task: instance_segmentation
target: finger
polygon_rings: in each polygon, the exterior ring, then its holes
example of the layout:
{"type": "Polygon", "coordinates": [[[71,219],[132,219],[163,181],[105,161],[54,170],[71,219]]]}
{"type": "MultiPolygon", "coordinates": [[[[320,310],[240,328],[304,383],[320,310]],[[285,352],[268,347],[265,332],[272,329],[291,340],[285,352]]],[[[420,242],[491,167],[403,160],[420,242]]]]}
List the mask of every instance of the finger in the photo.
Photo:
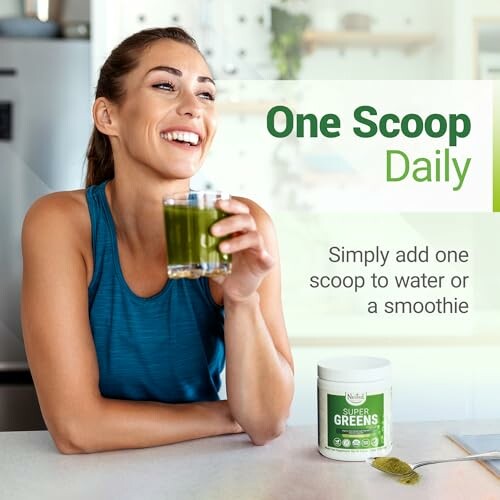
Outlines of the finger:
{"type": "Polygon", "coordinates": [[[243,251],[248,250],[252,251],[255,254],[259,267],[265,270],[272,268],[274,264],[274,259],[265,249],[263,245],[263,238],[258,232],[252,231],[239,236],[234,237],[228,240],[226,240],[220,243],[219,248],[224,253],[232,254],[243,251]]]}
{"type": "Polygon", "coordinates": [[[254,250],[259,260],[267,267],[271,267],[274,261],[273,257],[266,251],[263,245],[263,238],[257,231],[253,231],[224,241],[219,245],[219,248],[222,252],[232,254],[245,250],[254,250]]]}
{"type": "Polygon", "coordinates": [[[250,249],[254,249],[259,250],[262,246],[262,239],[260,235],[257,231],[252,231],[231,238],[220,243],[219,248],[222,252],[227,253],[233,253],[244,250],[250,249]]]}
{"type": "Polygon", "coordinates": [[[251,211],[248,206],[240,201],[233,198],[228,199],[230,200],[218,200],[216,206],[225,212],[229,213],[240,214],[247,214],[251,211]]]}
{"type": "Polygon", "coordinates": [[[221,237],[232,233],[243,232],[243,233],[257,230],[256,229],[256,223],[254,218],[249,214],[237,214],[222,219],[211,226],[211,233],[215,236],[221,237]]]}

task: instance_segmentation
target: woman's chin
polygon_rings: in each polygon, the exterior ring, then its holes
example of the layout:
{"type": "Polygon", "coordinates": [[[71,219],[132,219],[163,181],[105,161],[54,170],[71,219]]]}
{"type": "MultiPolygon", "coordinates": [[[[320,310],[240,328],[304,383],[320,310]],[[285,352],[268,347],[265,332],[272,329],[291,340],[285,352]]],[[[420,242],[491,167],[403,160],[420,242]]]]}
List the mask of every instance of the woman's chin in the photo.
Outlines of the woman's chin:
{"type": "Polygon", "coordinates": [[[166,166],[160,171],[162,176],[167,180],[177,180],[188,179],[194,176],[199,170],[199,165],[184,165],[186,166],[176,165],[174,167],[170,166],[166,166]]]}

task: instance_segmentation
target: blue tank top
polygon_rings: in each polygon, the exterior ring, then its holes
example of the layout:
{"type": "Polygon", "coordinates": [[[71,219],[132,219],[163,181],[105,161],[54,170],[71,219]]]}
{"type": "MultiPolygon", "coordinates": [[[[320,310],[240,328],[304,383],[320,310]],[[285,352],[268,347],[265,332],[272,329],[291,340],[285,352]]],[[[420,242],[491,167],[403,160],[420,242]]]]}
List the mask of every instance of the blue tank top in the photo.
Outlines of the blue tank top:
{"type": "Polygon", "coordinates": [[[138,296],[128,287],[120,266],[115,226],[105,194],[106,181],[101,184],[89,187],[86,193],[91,222],[94,269],[92,279],[88,289],[90,323],[99,367],[99,388],[104,397],[119,399],[158,401],[172,403],[219,400],[218,392],[221,384],[220,374],[224,367],[225,355],[223,328],[223,308],[214,302],[210,292],[207,278],[192,280],[188,279],[168,280],[163,289],[153,296],[145,298],[138,296]]]}

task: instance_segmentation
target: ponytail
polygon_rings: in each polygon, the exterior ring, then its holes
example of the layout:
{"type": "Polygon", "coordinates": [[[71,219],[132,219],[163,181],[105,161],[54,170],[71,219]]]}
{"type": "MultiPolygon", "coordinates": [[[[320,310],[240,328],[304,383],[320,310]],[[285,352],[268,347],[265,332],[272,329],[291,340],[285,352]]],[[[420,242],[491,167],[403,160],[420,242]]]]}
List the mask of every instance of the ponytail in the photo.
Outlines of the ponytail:
{"type": "Polygon", "coordinates": [[[94,126],[87,150],[87,171],[85,183],[86,188],[92,185],[99,184],[114,177],[114,161],[110,141],[107,135],[103,134],[94,126]]]}

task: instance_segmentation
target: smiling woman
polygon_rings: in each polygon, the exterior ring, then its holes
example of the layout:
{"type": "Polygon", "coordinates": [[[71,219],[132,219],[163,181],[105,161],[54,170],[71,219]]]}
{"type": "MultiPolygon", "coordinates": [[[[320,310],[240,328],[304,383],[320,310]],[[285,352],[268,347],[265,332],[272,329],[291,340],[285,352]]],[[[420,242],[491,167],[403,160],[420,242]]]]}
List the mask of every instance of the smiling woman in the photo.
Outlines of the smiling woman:
{"type": "Polygon", "coordinates": [[[254,444],[263,444],[283,432],[293,394],[293,364],[282,313],[279,262],[275,232],[269,216],[252,201],[237,197],[220,203],[219,208],[229,215],[212,226],[213,234],[225,238],[225,252],[232,254],[232,274],[213,278],[167,280],[167,262],[161,204],[162,196],[188,190],[191,177],[199,170],[215,135],[215,85],[208,67],[194,40],[180,28],[159,28],[135,33],[115,48],[101,69],[93,108],[94,128],[88,149],[88,169],[85,190],[55,193],[39,199],[30,209],[23,224],[23,263],[22,322],[27,354],[45,421],[58,449],[65,454],[153,446],[216,435],[246,431],[254,444]],[[220,374],[226,364],[227,400],[219,400],[220,374]]]}
{"type": "Polygon", "coordinates": [[[128,147],[127,154],[132,148],[147,158],[158,152],[165,140],[169,141],[167,153],[160,155],[170,166],[175,165],[176,169],[164,169],[175,179],[191,177],[201,165],[212,141],[216,126],[214,104],[216,90],[214,81],[209,75],[208,67],[192,38],[178,27],[143,31],[122,42],[112,53],[102,68],[96,91],[94,110],[95,125],[88,152],[89,166],[87,176],[87,186],[101,182],[114,176],[114,165],[120,161],[116,153],[110,146],[116,133],[116,123],[110,123],[111,113],[120,115],[121,121],[127,120],[126,127],[122,127],[121,139],[128,147]],[[190,142],[197,137],[195,150],[183,139],[186,132],[192,134],[190,142]],[[185,116],[176,124],[171,123],[172,110],[185,116]],[[165,63],[165,53],[170,54],[169,65],[165,63]],[[177,146],[183,150],[175,149],[169,146],[177,146]],[[185,154],[186,149],[190,149],[190,155],[185,154]],[[178,172],[179,168],[188,170],[178,172]]]}

